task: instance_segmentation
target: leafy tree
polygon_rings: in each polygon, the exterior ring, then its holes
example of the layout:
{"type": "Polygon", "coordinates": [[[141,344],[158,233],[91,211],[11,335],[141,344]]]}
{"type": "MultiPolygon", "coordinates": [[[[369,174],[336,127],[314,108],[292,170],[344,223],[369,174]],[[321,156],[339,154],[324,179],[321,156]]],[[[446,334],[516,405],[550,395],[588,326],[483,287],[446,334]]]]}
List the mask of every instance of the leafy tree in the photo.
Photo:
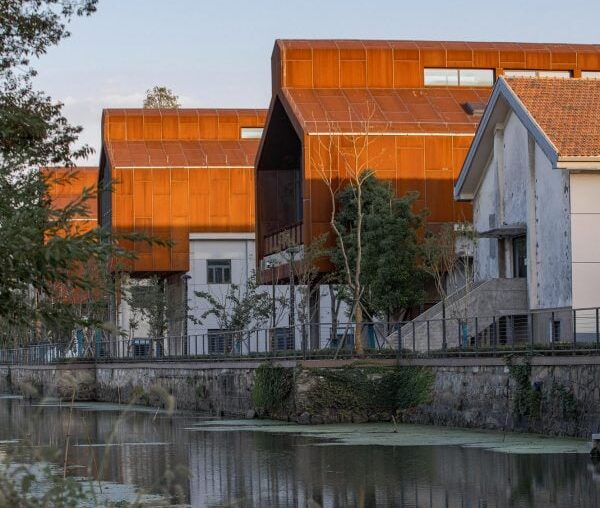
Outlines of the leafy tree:
{"type": "Polygon", "coordinates": [[[253,271],[245,285],[231,284],[221,299],[209,291],[196,291],[195,296],[207,302],[210,307],[201,316],[201,321],[210,316],[214,316],[221,330],[232,331],[252,331],[265,325],[271,316],[272,298],[270,294],[260,289],[253,271]]]}
{"type": "MultiPolygon", "coordinates": [[[[108,263],[116,255],[125,257],[130,255],[119,248],[110,233],[99,228],[83,231],[74,226],[73,219],[89,216],[86,201],[97,191],[87,188],[78,199],[60,210],[53,207],[49,192],[48,176],[41,168],[52,166],[74,167],[75,161],[93,153],[89,147],[73,149],[81,128],[71,126],[62,114],[62,106],[46,95],[33,89],[32,80],[36,73],[29,60],[42,56],[50,46],[55,45],[69,35],[66,26],[72,17],[94,13],[97,0],[0,0],[0,18],[2,22],[0,33],[0,259],[0,322],[3,342],[10,340],[17,344],[47,336],[47,331],[58,326],[67,328],[83,321],[89,326],[89,319],[82,319],[75,306],[67,304],[63,296],[81,290],[101,298],[110,293],[110,289],[99,288],[102,296],[93,291],[105,279],[97,275],[106,271],[108,263]],[[17,336],[14,331],[27,328],[28,334],[17,336]]],[[[67,180],[76,176],[76,169],[62,177],[67,180]]]]}
{"type": "MultiPolygon", "coordinates": [[[[422,223],[423,216],[413,212],[412,206],[417,196],[415,192],[402,197],[396,197],[392,188],[387,184],[376,179],[371,173],[364,177],[361,196],[361,204],[363,213],[361,236],[358,235],[358,217],[359,196],[350,185],[338,194],[338,205],[335,219],[337,228],[341,231],[349,263],[345,262],[340,251],[339,240],[332,252],[332,261],[340,273],[346,265],[354,266],[360,238],[362,255],[360,266],[360,272],[362,292],[359,303],[367,313],[373,316],[400,318],[406,309],[421,302],[423,297],[423,272],[419,264],[419,245],[417,232],[422,223]]],[[[355,305],[353,294],[347,294],[346,298],[350,300],[351,305],[355,305]]]]}
{"type": "Polygon", "coordinates": [[[142,107],[150,109],[171,108],[179,108],[180,106],[178,101],[179,97],[172,92],[169,88],[162,86],[156,86],[151,89],[146,91],[146,96],[142,107]]]}

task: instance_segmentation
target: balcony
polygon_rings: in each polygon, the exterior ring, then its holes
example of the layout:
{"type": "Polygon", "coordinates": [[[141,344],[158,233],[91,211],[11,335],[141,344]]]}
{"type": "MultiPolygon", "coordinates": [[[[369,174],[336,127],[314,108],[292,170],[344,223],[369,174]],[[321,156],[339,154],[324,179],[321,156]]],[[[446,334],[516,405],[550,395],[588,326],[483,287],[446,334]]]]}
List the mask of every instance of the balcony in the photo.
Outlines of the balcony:
{"type": "Polygon", "coordinates": [[[266,256],[281,252],[290,247],[304,244],[303,243],[303,222],[298,222],[296,223],[271,233],[264,235],[264,256],[266,256]]]}

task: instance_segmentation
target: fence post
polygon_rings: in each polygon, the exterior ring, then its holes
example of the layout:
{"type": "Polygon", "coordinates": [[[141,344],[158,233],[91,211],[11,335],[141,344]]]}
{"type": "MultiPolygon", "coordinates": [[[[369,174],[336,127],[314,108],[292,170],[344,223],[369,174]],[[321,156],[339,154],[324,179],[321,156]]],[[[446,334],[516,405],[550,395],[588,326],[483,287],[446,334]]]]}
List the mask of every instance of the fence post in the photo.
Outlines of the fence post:
{"type": "Polygon", "coordinates": [[[599,316],[599,310],[597,307],[595,310],[596,334],[596,341],[597,347],[600,342],[600,335],[599,316]]]}
{"type": "Polygon", "coordinates": [[[534,321],[534,315],[533,313],[529,313],[529,332],[530,338],[529,342],[530,346],[530,350],[533,351],[534,339],[534,326],[535,328],[534,321]]]}
{"type": "Polygon", "coordinates": [[[402,345],[402,324],[400,323],[398,327],[398,340],[397,355],[397,360],[399,361],[401,357],[402,345]]]}
{"type": "Polygon", "coordinates": [[[429,318],[426,322],[427,334],[427,350],[428,356],[430,353],[430,321],[429,318]]]}
{"type": "Polygon", "coordinates": [[[572,344],[574,352],[576,348],[576,343],[577,339],[576,337],[577,333],[576,314],[576,309],[573,309],[573,337],[572,344]]]}
{"type": "Polygon", "coordinates": [[[478,337],[479,333],[478,328],[478,318],[479,317],[475,316],[475,328],[474,345],[474,349],[477,350],[478,346],[478,337]]]}
{"type": "Polygon", "coordinates": [[[413,318],[412,322],[412,326],[413,344],[413,354],[416,353],[416,335],[415,322],[413,318]]]}

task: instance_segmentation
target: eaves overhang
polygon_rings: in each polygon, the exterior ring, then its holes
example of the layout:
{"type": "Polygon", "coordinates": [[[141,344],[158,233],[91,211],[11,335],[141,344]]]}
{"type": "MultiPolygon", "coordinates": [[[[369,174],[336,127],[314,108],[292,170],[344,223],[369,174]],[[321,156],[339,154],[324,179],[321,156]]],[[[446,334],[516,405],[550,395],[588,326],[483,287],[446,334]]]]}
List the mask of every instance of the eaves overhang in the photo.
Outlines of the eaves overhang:
{"type": "Polygon", "coordinates": [[[498,123],[502,123],[510,111],[516,115],[524,126],[533,137],[538,145],[550,161],[553,167],[557,167],[558,158],[558,150],[515,93],[510,87],[504,78],[500,77],[497,81],[471,144],[454,188],[454,198],[458,201],[468,201],[472,200],[481,180],[487,164],[490,159],[493,148],[495,127],[498,123]]]}

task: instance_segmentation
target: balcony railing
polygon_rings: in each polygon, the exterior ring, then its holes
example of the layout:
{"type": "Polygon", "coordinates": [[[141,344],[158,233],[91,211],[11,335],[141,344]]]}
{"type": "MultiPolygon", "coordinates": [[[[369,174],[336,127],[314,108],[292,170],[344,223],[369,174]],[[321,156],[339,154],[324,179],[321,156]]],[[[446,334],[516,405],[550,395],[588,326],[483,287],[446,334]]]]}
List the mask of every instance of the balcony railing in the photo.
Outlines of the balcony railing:
{"type": "Polygon", "coordinates": [[[291,225],[264,236],[264,251],[265,255],[274,254],[283,251],[289,247],[301,245],[303,244],[303,222],[298,222],[291,225]]]}
{"type": "Polygon", "coordinates": [[[272,358],[289,359],[358,358],[354,345],[359,329],[366,357],[391,359],[464,356],[502,356],[516,354],[562,355],[600,355],[600,308],[566,309],[524,311],[519,314],[463,317],[459,316],[419,321],[385,323],[381,322],[356,324],[351,322],[301,324],[287,327],[234,331],[225,330],[203,334],[158,338],[102,338],[86,346],[76,343],[63,344],[43,343],[20,348],[0,349],[0,365],[40,365],[74,361],[136,361],[186,359],[193,361],[263,360],[272,358]]]}

